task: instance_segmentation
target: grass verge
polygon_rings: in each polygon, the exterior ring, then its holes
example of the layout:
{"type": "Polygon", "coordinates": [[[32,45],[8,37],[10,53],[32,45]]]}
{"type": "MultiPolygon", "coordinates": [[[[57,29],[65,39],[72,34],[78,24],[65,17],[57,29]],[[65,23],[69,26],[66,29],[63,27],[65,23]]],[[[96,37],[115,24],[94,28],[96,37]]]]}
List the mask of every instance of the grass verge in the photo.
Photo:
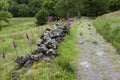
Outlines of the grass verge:
{"type": "Polygon", "coordinates": [[[105,39],[113,44],[113,46],[115,46],[120,52],[120,11],[116,11],[118,12],[114,12],[107,14],[106,14],[97,18],[94,23],[95,26],[97,30],[105,39]]]}

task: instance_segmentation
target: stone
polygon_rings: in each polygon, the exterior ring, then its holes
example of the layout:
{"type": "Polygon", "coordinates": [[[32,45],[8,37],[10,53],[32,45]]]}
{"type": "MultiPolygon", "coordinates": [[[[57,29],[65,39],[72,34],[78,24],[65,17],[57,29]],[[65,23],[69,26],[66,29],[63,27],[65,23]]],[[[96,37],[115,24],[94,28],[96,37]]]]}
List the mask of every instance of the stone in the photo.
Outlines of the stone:
{"type": "Polygon", "coordinates": [[[54,58],[58,55],[57,50],[58,44],[62,41],[63,41],[65,35],[69,32],[68,27],[60,23],[57,23],[59,24],[55,24],[57,25],[53,27],[55,28],[50,29],[52,28],[47,28],[40,38],[39,40],[38,38],[36,45],[37,43],[37,46],[32,53],[33,54],[25,54],[21,56],[17,57],[17,59],[15,61],[18,65],[17,69],[19,69],[23,67],[28,68],[26,67],[31,67],[35,61],[38,61],[42,59],[43,60],[46,62],[50,62],[50,60],[54,58]]]}
{"type": "Polygon", "coordinates": [[[33,54],[46,53],[47,49],[48,50],[46,46],[46,45],[43,44],[41,45],[35,49],[32,53],[33,54]]]}
{"type": "Polygon", "coordinates": [[[63,39],[62,37],[57,37],[56,40],[59,44],[63,39]]]}
{"type": "Polygon", "coordinates": [[[96,41],[91,42],[96,45],[99,43],[96,41]]]}
{"type": "Polygon", "coordinates": [[[52,49],[50,49],[45,53],[48,55],[57,55],[57,54],[56,50],[52,49]]]}
{"type": "Polygon", "coordinates": [[[53,55],[49,56],[53,59],[55,58],[55,55],[53,55]]]}
{"type": "Polygon", "coordinates": [[[57,49],[57,41],[56,43],[55,39],[50,39],[46,41],[45,44],[49,50],[51,48],[57,49]]]}
{"type": "Polygon", "coordinates": [[[29,54],[25,54],[19,57],[18,56],[16,60],[14,61],[21,66],[22,66],[26,61],[31,59],[31,56],[29,54]]]}
{"type": "Polygon", "coordinates": [[[51,58],[49,57],[45,57],[42,59],[46,62],[50,62],[51,58]]]}
{"type": "Polygon", "coordinates": [[[82,32],[81,34],[80,32],[80,36],[83,36],[82,32]]]}
{"type": "Polygon", "coordinates": [[[24,65],[25,68],[30,67],[33,65],[33,60],[28,60],[24,65]]]}
{"type": "Polygon", "coordinates": [[[44,35],[42,39],[45,41],[50,39],[52,38],[48,35],[45,36],[44,35]]]}
{"type": "Polygon", "coordinates": [[[43,53],[40,53],[36,55],[31,55],[31,59],[36,61],[40,59],[41,57],[42,59],[43,53]]]}
{"type": "Polygon", "coordinates": [[[43,40],[41,39],[40,38],[37,42],[37,46],[41,46],[39,45],[43,44],[43,40]]]}
{"type": "Polygon", "coordinates": [[[91,26],[91,24],[88,24],[88,26],[91,26]]]}
{"type": "Polygon", "coordinates": [[[60,35],[60,33],[56,30],[53,31],[49,34],[51,38],[59,37],[60,35]]]}

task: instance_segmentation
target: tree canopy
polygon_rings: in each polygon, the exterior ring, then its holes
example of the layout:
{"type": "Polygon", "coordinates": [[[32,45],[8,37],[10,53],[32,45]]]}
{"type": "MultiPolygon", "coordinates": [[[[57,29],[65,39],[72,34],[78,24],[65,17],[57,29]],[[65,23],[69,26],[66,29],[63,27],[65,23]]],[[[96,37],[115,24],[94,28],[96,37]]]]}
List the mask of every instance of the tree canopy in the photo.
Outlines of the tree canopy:
{"type": "Polygon", "coordinates": [[[75,16],[79,15],[78,16],[82,15],[87,16],[98,16],[111,11],[120,10],[120,2],[119,0],[1,0],[0,6],[0,10],[2,9],[7,10],[8,5],[9,5],[8,11],[12,13],[14,17],[24,17],[31,16],[29,17],[33,16],[32,17],[36,15],[39,11],[43,9],[43,8],[47,10],[49,14],[49,16],[53,16],[54,17],[58,16],[62,17],[66,17],[67,14],[70,14],[71,16],[75,16]],[[6,2],[8,1],[8,3],[6,2]]]}

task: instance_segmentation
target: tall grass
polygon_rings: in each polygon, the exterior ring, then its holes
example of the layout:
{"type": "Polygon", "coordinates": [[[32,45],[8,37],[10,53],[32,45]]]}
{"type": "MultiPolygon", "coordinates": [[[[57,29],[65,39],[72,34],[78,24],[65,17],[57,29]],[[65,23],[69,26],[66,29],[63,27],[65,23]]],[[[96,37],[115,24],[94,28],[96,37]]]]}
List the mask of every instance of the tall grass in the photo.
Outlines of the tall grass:
{"type": "Polygon", "coordinates": [[[119,50],[120,50],[120,11],[115,12],[111,13],[98,17],[95,21],[94,24],[98,32],[102,35],[103,35],[103,36],[106,40],[110,42],[119,50]]]}

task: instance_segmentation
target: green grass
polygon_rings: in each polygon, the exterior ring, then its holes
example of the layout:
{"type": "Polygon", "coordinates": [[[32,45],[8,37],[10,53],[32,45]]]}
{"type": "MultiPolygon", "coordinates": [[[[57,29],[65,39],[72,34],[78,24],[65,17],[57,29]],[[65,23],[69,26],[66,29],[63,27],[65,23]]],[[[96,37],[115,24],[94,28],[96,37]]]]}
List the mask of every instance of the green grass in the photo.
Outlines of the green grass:
{"type": "Polygon", "coordinates": [[[109,41],[119,50],[120,50],[120,11],[118,11],[116,12],[110,13],[99,17],[95,20],[94,24],[98,32],[102,35],[103,35],[104,38],[109,41]]]}
{"type": "MultiPolygon", "coordinates": [[[[20,80],[74,80],[76,76],[75,68],[75,64],[76,64],[74,60],[75,60],[75,54],[77,54],[77,46],[75,43],[77,38],[76,33],[77,35],[77,28],[80,24],[79,22],[75,24],[70,29],[70,34],[67,35],[64,40],[59,46],[59,47],[58,51],[60,55],[51,61],[51,64],[48,64],[42,61],[37,62],[33,64],[33,65],[29,70],[28,68],[24,68],[20,70],[16,71],[19,73],[15,76],[20,80]],[[28,71],[31,70],[33,71],[27,75],[28,71]]],[[[39,29],[35,27],[31,27],[31,29],[24,28],[24,29],[22,32],[17,24],[17,22],[19,22],[23,24],[29,23],[29,18],[28,20],[23,22],[21,19],[17,18],[17,21],[13,19],[15,21],[13,25],[17,27],[10,26],[9,28],[5,27],[6,29],[5,31],[1,32],[0,36],[4,35],[5,34],[9,36],[5,37],[7,36],[2,36],[4,37],[0,38],[0,56],[4,50],[5,54],[6,54],[6,63],[7,67],[4,66],[5,63],[3,59],[1,57],[0,59],[1,63],[0,68],[0,80],[11,80],[10,75],[14,70],[15,72],[15,68],[17,65],[14,61],[18,55],[25,54],[30,54],[31,52],[30,48],[28,45],[28,41],[26,41],[25,36],[25,32],[29,32],[28,33],[30,37],[30,42],[33,50],[36,46],[36,42],[39,37],[44,31],[48,26],[49,25],[40,26],[43,27],[39,29]],[[13,48],[12,44],[12,40],[14,40],[16,42],[17,46],[17,54],[13,48]],[[8,33],[13,32],[14,35],[11,35],[8,33]],[[13,28],[16,28],[17,33],[15,32],[13,28]],[[10,27],[11,29],[12,30],[8,31],[10,27]],[[9,32],[6,32],[7,31],[9,32]]],[[[34,23],[31,19],[30,21],[31,21],[34,23]]]]}
{"type": "Polygon", "coordinates": [[[35,18],[12,18],[12,19],[9,24],[4,24],[4,27],[2,27],[2,31],[1,29],[0,34],[11,34],[12,33],[21,31],[29,29],[35,27],[35,20],[36,22],[35,18]]]}

